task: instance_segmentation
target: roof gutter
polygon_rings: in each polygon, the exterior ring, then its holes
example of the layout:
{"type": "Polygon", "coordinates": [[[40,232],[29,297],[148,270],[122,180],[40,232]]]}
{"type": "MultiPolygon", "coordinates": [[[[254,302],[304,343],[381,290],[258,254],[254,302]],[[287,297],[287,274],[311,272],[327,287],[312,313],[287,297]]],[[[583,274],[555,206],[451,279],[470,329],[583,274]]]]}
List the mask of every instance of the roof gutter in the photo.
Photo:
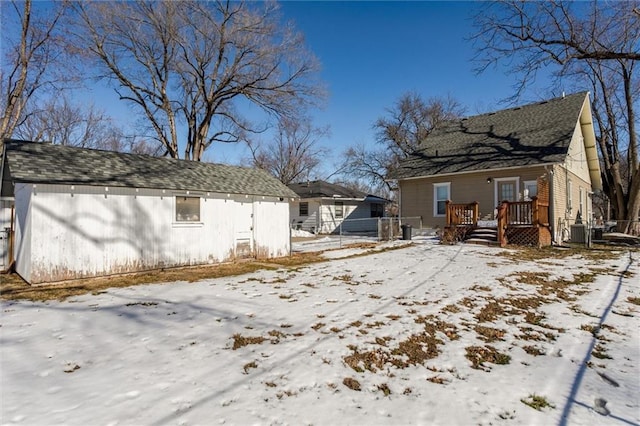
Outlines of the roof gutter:
{"type": "Polygon", "coordinates": [[[553,167],[556,163],[541,163],[537,164],[522,166],[518,166],[499,168],[486,169],[476,170],[437,174],[416,176],[412,177],[399,177],[394,180],[411,180],[429,178],[443,177],[456,176],[464,174],[471,174],[491,172],[499,171],[514,170],[518,170],[526,168],[542,167],[546,168],[550,166],[553,167]]]}

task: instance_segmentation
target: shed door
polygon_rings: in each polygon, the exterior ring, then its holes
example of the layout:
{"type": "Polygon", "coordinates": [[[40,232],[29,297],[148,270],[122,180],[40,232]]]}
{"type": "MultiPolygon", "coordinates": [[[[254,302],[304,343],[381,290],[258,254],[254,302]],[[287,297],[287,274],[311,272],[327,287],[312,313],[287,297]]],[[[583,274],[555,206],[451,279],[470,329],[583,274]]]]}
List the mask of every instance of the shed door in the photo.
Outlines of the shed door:
{"type": "Polygon", "coordinates": [[[236,214],[234,219],[235,237],[235,255],[239,258],[253,257],[253,203],[251,199],[247,198],[246,199],[242,199],[237,202],[236,214]]]}

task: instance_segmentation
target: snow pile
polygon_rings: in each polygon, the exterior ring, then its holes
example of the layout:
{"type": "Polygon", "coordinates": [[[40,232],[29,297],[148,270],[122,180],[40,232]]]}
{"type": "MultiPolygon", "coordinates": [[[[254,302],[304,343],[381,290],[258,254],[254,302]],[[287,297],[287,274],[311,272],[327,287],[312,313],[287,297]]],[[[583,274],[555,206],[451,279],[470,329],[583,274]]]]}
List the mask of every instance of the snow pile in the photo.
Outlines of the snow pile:
{"type": "Polygon", "coordinates": [[[294,237],[315,237],[315,234],[312,233],[304,230],[298,229],[291,229],[291,236],[294,237]]]}
{"type": "Polygon", "coordinates": [[[621,252],[614,258],[569,257],[529,260],[497,248],[466,245],[438,245],[427,241],[400,249],[314,264],[292,270],[261,271],[248,275],[189,283],[183,282],[122,288],[57,303],[3,302],[0,334],[2,424],[181,424],[486,424],[640,424],[640,292],[638,252],[621,252]]]}

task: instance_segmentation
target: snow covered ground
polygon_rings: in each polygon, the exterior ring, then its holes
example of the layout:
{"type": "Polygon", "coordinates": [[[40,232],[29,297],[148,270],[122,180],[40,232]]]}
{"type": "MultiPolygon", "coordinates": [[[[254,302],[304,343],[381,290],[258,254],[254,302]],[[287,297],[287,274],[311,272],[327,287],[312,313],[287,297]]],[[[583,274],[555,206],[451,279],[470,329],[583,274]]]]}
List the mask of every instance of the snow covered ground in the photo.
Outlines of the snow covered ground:
{"type": "Polygon", "coordinates": [[[315,424],[319,425],[434,424],[640,425],[640,277],[639,253],[620,251],[614,258],[584,257],[560,250],[557,256],[532,261],[499,248],[465,245],[445,246],[425,238],[401,249],[342,259],[359,251],[355,249],[327,252],[334,260],[293,269],[282,269],[192,283],[179,282],[114,289],[57,303],[3,302],[0,332],[1,402],[0,423],[8,425],[112,425],[315,424]]]}

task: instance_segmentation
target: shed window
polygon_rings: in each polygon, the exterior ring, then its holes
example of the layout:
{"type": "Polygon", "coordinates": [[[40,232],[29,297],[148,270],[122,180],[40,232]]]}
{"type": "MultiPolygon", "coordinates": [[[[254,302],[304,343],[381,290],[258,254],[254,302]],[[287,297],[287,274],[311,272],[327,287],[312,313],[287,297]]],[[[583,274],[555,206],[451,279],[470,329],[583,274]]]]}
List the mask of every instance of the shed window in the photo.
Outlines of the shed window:
{"type": "Polygon", "coordinates": [[[384,215],[384,208],[383,204],[377,203],[372,203],[371,206],[371,217],[374,218],[379,217],[383,217],[384,215]]]}
{"type": "Polygon", "coordinates": [[[336,201],[334,207],[335,205],[335,217],[338,218],[343,218],[344,216],[344,203],[340,201],[336,201]]]}
{"type": "Polygon", "coordinates": [[[192,197],[176,196],[176,222],[200,222],[200,197],[192,197]]]}
{"type": "Polygon", "coordinates": [[[308,216],[309,212],[309,206],[308,202],[301,202],[299,206],[299,216],[308,216]]]}
{"type": "Polygon", "coordinates": [[[448,182],[446,183],[440,183],[434,184],[434,216],[445,216],[446,211],[446,201],[450,199],[450,183],[448,182]]]}

